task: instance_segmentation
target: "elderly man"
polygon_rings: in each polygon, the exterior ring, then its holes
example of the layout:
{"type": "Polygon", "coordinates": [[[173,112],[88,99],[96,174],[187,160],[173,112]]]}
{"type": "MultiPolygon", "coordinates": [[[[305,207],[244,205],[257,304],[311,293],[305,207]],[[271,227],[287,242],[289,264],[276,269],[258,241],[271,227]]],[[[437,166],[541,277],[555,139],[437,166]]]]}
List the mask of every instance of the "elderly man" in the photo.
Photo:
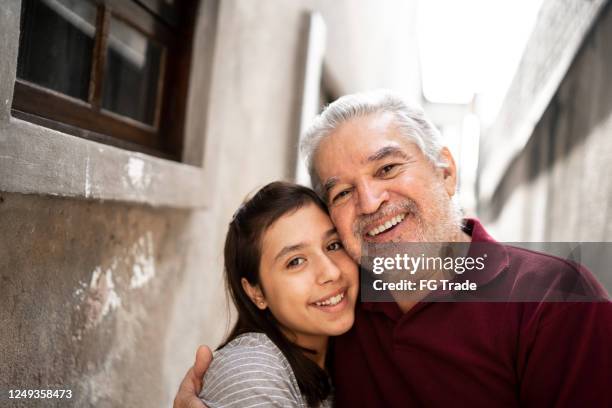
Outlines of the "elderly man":
{"type": "MultiPolygon", "coordinates": [[[[612,306],[605,293],[588,271],[572,269],[592,290],[591,296],[601,302],[495,302],[426,302],[396,297],[392,302],[362,302],[357,305],[354,327],[347,333],[337,338],[334,346],[332,372],[338,406],[446,406],[456,404],[472,406],[612,406],[607,387],[612,375],[612,306]]],[[[545,277],[545,282],[557,282],[556,275],[569,267],[557,258],[496,244],[477,220],[462,220],[454,200],[457,174],[452,155],[441,143],[438,132],[419,108],[413,107],[392,94],[382,91],[344,96],[333,103],[312,123],[303,143],[314,188],[328,204],[331,217],[349,254],[359,262],[363,246],[392,242],[480,242],[498,245],[499,249],[479,279],[480,287],[516,291],[530,286],[531,279],[545,277]]],[[[210,353],[201,348],[195,365],[185,377],[175,401],[175,407],[199,406],[196,395],[210,353]]]]}

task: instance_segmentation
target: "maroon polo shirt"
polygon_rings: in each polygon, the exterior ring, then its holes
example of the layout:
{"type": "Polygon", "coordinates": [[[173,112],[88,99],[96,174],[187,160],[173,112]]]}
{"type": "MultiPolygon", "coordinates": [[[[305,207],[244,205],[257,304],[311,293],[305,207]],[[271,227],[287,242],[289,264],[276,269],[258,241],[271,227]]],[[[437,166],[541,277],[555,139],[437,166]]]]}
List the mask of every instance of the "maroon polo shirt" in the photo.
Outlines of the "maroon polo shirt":
{"type": "MultiPolygon", "coordinates": [[[[612,386],[612,305],[605,291],[586,269],[578,269],[580,273],[603,300],[599,302],[471,302],[451,303],[421,302],[404,314],[395,302],[379,303],[357,303],[354,328],[335,340],[333,354],[333,377],[336,393],[336,405],[340,407],[468,406],[473,407],[512,406],[599,406],[612,407],[612,400],[609,390],[612,386]]],[[[553,279],[567,266],[562,260],[546,255],[497,244],[499,248],[486,271],[478,280],[479,287],[495,291],[529,287],[535,280],[542,279],[561,285],[564,279],[553,279]]],[[[466,220],[466,230],[472,237],[472,242],[495,242],[477,220],[466,220]]]]}

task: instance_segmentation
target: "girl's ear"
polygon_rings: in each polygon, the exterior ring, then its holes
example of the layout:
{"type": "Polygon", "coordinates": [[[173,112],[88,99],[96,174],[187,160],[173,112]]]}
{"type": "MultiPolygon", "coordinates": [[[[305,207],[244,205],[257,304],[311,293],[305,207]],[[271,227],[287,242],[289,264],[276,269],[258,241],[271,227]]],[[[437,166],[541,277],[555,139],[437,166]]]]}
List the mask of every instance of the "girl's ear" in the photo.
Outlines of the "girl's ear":
{"type": "Polygon", "coordinates": [[[252,286],[246,279],[242,277],[241,282],[243,289],[247,295],[251,300],[259,309],[264,310],[267,308],[267,302],[259,286],[259,285],[252,286]]]}

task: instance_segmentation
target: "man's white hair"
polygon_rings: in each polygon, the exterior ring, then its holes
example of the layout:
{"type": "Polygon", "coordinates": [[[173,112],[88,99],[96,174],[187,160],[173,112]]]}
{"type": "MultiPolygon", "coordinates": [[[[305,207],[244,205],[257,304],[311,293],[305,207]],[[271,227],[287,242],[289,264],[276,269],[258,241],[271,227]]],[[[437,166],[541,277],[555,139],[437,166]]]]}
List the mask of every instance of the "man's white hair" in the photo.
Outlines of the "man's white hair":
{"type": "Polygon", "coordinates": [[[443,147],[439,130],[429,120],[420,106],[408,102],[393,92],[385,90],[378,90],[368,92],[345,95],[327,106],[313,121],[304,134],[300,147],[305,158],[313,189],[325,200],[325,193],[315,168],[314,159],[321,141],[343,124],[355,118],[376,114],[389,113],[393,115],[397,127],[401,134],[417,145],[428,159],[437,167],[446,167],[447,163],[440,160],[440,152],[443,147]]]}

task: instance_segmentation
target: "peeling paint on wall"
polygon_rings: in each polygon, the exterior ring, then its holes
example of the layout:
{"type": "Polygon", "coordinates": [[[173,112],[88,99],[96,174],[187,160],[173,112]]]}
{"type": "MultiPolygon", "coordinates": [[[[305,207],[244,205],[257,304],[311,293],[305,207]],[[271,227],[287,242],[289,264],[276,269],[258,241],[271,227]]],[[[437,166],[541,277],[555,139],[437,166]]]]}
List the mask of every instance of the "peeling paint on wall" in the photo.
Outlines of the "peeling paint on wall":
{"type": "Polygon", "coordinates": [[[90,158],[88,155],[86,159],[85,180],[85,197],[91,197],[91,190],[90,169],[90,158]]]}
{"type": "Polygon", "coordinates": [[[75,309],[80,311],[83,306],[85,315],[85,326],[78,330],[76,336],[73,336],[73,340],[81,340],[83,332],[100,324],[106,316],[122,306],[122,300],[118,293],[126,294],[129,289],[138,289],[149,283],[156,276],[154,243],[152,231],[147,231],[136,240],[132,245],[125,248],[117,255],[113,257],[109,266],[97,265],[92,272],[89,283],[81,281],[73,293],[75,301],[75,309]],[[129,277],[129,288],[121,277],[114,279],[113,275],[119,273],[126,266],[131,273],[129,277]]]}
{"type": "Polygon", "coordinates": [[[145,162],[138,158],[134,157],[130,157],[127,164],[125,165],[125,169],[127,174],[127,178],[123,178],[124,185],[128,185],[133,187],[139,190],[144,190],[150,185],[151,181],[151,175],[145,167],[145,162]]]}
{"type": "Polygon", "coordinates": [[[130,298],[130,290],[145,287],[156,276],[155,261],[155,234],[151,231],[143,231],[136,239],[119,246],[110,260],[94,267],[86,280],[80,280],[72,293],[74,309],[76,313],[78,325],[75,329],[71,338],[73,343],[89,342],[93,336],[98,337],[100,333],[119,333],[106,338],[108,351],[100,360],[89,355],[85,372],[77,381],[76,389],[82,390],[82,398],[79,402],[91,407],[106,403],[116,406],[116,401],[112,400],[113,391],[117,384],[114,379],[119,371],[118,365],[133,354],[141,328],[141,322],[147,322],[149,311],[138,302],[134,302],[130,298]]]}
{"type": "MultiPolygon", "coordinates": [[[[113,268],[112,266],[103,272],[101,267],[96,267],[93,272],[85,301],[87,307],[86,316],[87,320],[86,324],[86,328],[94,327],[100,323],[109,312],[113,311],[121,306],[121,300],[116,291],[113,279],[113,268]]],[[[113,262],[114,266],[117,264],[113,262]]]]}
{"type": "Polygon", "coordinates": [[[153,248],[153,241],[151,232],[147,232],[145,235],[140,237],[132,247],[131,253],[134,258],[131,281],[130,282],[130,289],[139,288],[141,287],[151,280],[155,275],[155,270],[153,248]]]}

